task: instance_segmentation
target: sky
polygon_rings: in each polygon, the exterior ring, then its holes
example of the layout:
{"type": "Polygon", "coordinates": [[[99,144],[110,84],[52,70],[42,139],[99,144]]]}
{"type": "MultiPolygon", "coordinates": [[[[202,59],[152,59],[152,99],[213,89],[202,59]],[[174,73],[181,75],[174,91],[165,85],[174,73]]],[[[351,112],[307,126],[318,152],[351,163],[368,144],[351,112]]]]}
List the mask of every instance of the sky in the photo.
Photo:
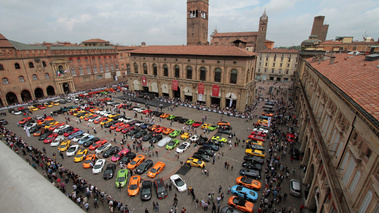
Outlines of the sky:
{"type": "MultiPolygon", "coordinates": [[[[62,1],[50,0],[0,0],[0,31],[7,39],[29,44],[46,42],[67,41],[73,43],[79,43],[88,39],[97,38],[109,41],[113,44],[126,45],[140,45],[142,41],[149,45],[186,45],[186,14],[187,0],[77,0],[66,0],[62,1]]],[[[377,41],[379,37],[379,0],[258,0],[209,0],[209,37],[216,28],[218,32],[239,32],[258,31],[259,18],[266,8],[268,19],[268,28],[266,38],[275,42],[274,47],[300,45],[302,41],[307,39],[310,35],[314,17],[320,15],[325,16],[325,24],[329,24],[329,30],[327,36],[327,40],[335,39],[336,36],[353,36],[355,40],[362,40],[363,36],[373,37],[377,41]]]]}

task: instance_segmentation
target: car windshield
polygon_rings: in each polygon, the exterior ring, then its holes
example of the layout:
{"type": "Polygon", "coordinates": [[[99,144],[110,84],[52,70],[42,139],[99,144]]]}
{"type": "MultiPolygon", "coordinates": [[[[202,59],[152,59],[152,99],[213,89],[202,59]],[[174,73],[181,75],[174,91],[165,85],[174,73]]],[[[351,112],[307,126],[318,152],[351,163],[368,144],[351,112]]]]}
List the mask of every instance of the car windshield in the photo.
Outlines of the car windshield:
{"type": "Polygon", "coordinates": [[[172,146],[176,143],[172,141],[168,144],[168,146],[172,146]]]}
{"type": "Polygon", "coordinates": [[[178,178],[179,179],[174,180],[175,184],[179,187],[183,186],[185,184],[182,180],[178,178]]]}
{"type": "Polygon", "coordinates": [[[120,177],[116,180],[119,182],[121,182],[125,181],[125,177],[120,177]]]}
{"type": "Polygon", "coordinates": [[[77,154],[76,157],[82,157],[84,155],[80,154],[77,154]]]}
{"type": "Polygon", "coordinates": [[[141,193],[144,194],[150,194],[151,191],[150,188],[145,188],[143,189],[142,189],[141,193]]]}
{"type": "Polygon", "coordinates": [[[198,164],[202,164],[202,161],[200,160],[197,161],[198,164]]]}
{"type": "Polygon", "coordinates": [[[85,163],[90,163],[92,161],[89,159],[84,162],[85,163]]]}
{"type": "Polygon", "coordinates": [[[150,170],[151,173],[155,173],[157,170],[154,168],[150,170]]]}
{"type": "Polygon", "coordinates": [[[158,187],[157,192],[158,190],[158,193],[166,192],[166,189],[165,188],[161,186],[162,187],[158,187]]]}
{"type": "Polygon", "coordinates": [[[71,147],[67,150],[70,152],[71,151],[73,151],[77,148],[73,147],[71,147]]]}
{"type": "Polygon", "coordinates": [[[138,188],[139,187],[135,184],[131,185],[129,188],[130,190],[134,190],[138,188]]]}
{"type": "Polygon", "coordinates": [[[183,144],[178,147],[180,149],[184,149],[185,147],[185,145],[183,144]]]}
{"type": "Polygon", "coordinates": [[[60,148],[63,148],[67,145],[61,145],[60,148]]]}
{"type": "Polygon", "coordinates": [[[138,161],[134,161],[130,162],[131,165],[135,165],[137,162],[138,161]]]}
{"type": "Polygon", "coordinates": [[[109,169],[105,171],[104,174],[111,174],[113,172],[111,171],[113,170],[109,169]]]}
{"type": "Polygon", "coordinates": [[[101,168],[101,165],[97,164],[99,165],[96,165],[92,168],[97,169],[101,168]]]}

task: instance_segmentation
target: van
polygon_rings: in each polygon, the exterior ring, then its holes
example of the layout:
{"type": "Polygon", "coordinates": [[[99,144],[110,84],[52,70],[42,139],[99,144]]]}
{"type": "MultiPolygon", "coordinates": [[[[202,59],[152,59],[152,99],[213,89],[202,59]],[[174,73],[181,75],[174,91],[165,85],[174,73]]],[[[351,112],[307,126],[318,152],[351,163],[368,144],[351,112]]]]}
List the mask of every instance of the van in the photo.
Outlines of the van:
{"type": "Polygon", "coordinates": [[[157,146],[160,147],[162,147],[167,146],[165,145],[171,141],[171,138],[170,137],[166,137],[162,139],[158,142],[157,146]]]}
{"type": "Polygon", "coordinates": [[[297,197],[301,197],[301,186],[300,181],[293,179],[291,179],[290,182],[290,194],[293,196],[297,197]]]}

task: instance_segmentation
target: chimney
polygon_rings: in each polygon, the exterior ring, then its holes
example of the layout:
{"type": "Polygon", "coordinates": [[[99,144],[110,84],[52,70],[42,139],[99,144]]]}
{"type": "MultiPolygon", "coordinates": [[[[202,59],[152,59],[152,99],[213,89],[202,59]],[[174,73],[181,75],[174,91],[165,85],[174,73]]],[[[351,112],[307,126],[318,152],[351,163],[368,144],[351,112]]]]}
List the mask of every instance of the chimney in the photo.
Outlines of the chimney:
{"type": "Polygon", "coordinates": [[[332,55],[330,58],[330,63],[328,64],[334,64],[335,60],[335,55],[332,55]]]}

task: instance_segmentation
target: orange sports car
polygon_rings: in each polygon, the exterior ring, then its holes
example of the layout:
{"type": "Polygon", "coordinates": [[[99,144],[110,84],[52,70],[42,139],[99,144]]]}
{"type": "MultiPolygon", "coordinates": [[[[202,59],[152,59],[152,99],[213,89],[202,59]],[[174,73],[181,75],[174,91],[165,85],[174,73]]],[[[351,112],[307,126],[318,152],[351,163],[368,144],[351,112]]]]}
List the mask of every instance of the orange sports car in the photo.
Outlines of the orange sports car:
{"type": "Polygon", "coordinates": [[[122,123],[124,124],[118,126],[115,130],[117,131],[115,132],[120,132],[121,131],[130,125],[126,124],[122,123]]]}
{"type": "Polygon", "coordinates": [[[121,125],[125,125],[124,124],[123,122],[119,122],[117,123],[116,123],[109,128],[112,130],[114,130],[121,125]]]}
{"type": "Polygon", "coordinates": [[[247,212],[252,213],[253,211],[254,204],[248,201],[247,201],[240,197],[236,196],[231,196],[228,200],[228,205],[229,205],[235,208],[244,212],[247,212]]]}
{"type": "Polygon", "coordinates": [[[94,121],[95,124],[99,124],[101,122],[108,119],[109,118],[103,117],[100,118],[94,121]]]}
{"type": "Polygon", "coordinates": [[[166,117],[170,116],[170,114],[165,113],[160,116],[162,118],[168,118],[166,117]]]}
{"type": "Polygon", "coordinates": [[[158,174],[164,169],[165,165],[166,164],[160,161],[158,161],[149,171],[147,175],[148,177],[155,178],[157,174],[158,174]]]}
{"type": "Polygon", "coordinates": [[[91,168],[91,162],[93,162],[97,159],[95,154],[89,154],[86,158],[84,162],[83,163],[83,168],[91,168]]]}
{"type": "Polygon", "coordinates": [[[160,127],[156,129],[155,130],[156,133],[162,133],[165,129],[166,131],[166,127],[160,127]]]}
{"type": "Polygon", "coordinates": [[[26,117],[22,119],[19,121],[19,124],[22,124],[30,120],[32,120],[32,117],[26,117]]]}
{"type": "Polygon", "coordinates": [[[141,177],[139,175],[135,175],[130,178],[128,189],[128,195],[131,196],[135,196],[139,193],[140,187],[141,177]]]}
{"type": "Polygon", "coordinates": [[[139,155],[135,157],[127,166],[128,169],[132,170],[136,168],[138,166],[145,160],[145,156],[143,155],[139,155]]]}
{"type": "Polygon", "coordinates": [[[149,127],[148,130],[152,131],[156,131],[154,130],[160,127],[160,125],[159,125],[153,125],[149,127]]]}
{"type": "Polygon", "coordinates": [[[168,135],[174,131],[174,129],[170,128],[168,128],[164,130],[163,133],[163,134],[168,135]]]}
{"type": "Polygon", "coordinates": [[[261,183],[258,181],[248,177],[244,176],[241,176],[236,178],[236,183],[243,186],[251,189],[260,190],[261,186],[261,183]]]}

